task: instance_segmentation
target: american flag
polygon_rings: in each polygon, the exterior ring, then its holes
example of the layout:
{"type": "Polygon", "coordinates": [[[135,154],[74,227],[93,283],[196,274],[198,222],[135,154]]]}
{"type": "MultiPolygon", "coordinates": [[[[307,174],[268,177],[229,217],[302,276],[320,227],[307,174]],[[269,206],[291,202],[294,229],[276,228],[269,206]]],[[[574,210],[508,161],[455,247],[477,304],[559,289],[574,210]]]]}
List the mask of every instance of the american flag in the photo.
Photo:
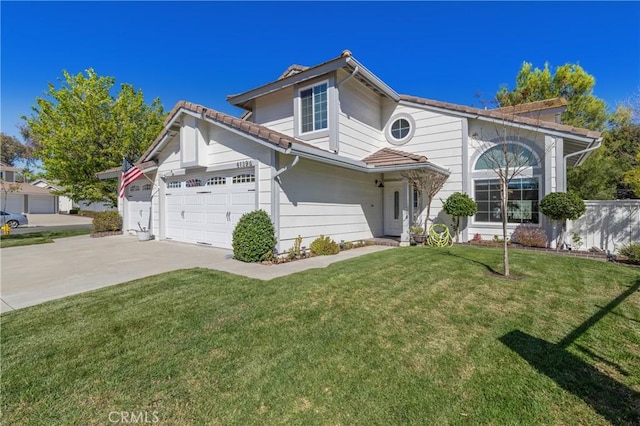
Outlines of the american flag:
{"type": "Polygon", "coordinates": [[[124,198],[125,188],[144,173],[138,168],[131,163],[125,158],[123,158],[123,162],[121,179],[121,183],[119,193],[119,197],[124,198]]]}

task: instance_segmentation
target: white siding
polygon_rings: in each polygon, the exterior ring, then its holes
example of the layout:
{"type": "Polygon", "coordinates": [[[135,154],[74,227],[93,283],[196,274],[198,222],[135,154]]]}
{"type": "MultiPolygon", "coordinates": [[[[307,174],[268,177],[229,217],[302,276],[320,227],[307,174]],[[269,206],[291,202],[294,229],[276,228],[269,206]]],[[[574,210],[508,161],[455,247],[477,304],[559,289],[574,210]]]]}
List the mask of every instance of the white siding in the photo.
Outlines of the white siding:
{"type": "MultiPolygon", "coordinates": [[[[383,135],[382,130],[383,126],[381,101],[381,97],[365,86],[356,79],[352,78],[344,82],[339,88],[339,154],[352,158],[361,159],[382,148],[383,135]]],[[[341,70],[338,74],[338,82],[349,75],[341,70]]]]}
{"type": "Polygon", "coordinates": [[[293,102],[294,92],[293,87],[289,87],[282,90],[260,97],[255,100],[255,104],[253,120],[256,124],[260,124],[289,136],[294,136],[293,107],[293,102]]]}
{"type": "Polygon", "coordinates": [[[280,252],[285,251],[293,247],[293,240],[300,234],[303,238],[303,246],[309,247],[312,241],[322,234],[331,237],[335,242],[357,240],[382,235],[382,190],[375,185],[375,180],[378,176],[360,173],[301,159],[297,165],[280,176],[282,182],[280,192],[280,252]]]}

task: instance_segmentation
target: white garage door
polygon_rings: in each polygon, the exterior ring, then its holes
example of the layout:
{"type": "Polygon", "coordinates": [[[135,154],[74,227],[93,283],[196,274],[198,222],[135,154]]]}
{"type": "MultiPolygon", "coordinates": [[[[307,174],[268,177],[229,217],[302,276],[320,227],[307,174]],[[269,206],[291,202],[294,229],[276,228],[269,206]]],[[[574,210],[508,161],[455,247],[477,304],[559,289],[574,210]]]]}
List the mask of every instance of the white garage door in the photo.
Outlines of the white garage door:
{"type": "Polygon", "coordinates": [[[39,195],[29,195],[28,200],[29,214],[36,214],[38,213],[43,214],[48,214],[55,213],[55,197],[47,195],[37,196],[39,195]]]}
{"type": "Polygon", "coordinates": [[[127,204],[126,219],[127,223],[126,230],[140,230],[140,228],[147,230],[152,229],[151,222],[151,211],[152,205],[151,201],[152,185],[150,182],[135,182],[127,188],[127,204]]]}
{"type": "Polygon", "coordinates": [[[192,243],[206,244],[224,248],[231,248],[233,230],[239,219],[243,214],[255,210],[256,197],[255,186],[255,175],[252,171],[237,171],[227,174],[212,174],[196,176],[188,175],[180,179],[172,179],[167,181],[166,199],[167,239],[192,243]]]}
{"type": "Polygon", "coordinates": [[[24,204],[24,195],[12,194],[2,194],[0,199],[1,201],[1,210],[13,213],[21,213],[25,211],[24,204]]]}

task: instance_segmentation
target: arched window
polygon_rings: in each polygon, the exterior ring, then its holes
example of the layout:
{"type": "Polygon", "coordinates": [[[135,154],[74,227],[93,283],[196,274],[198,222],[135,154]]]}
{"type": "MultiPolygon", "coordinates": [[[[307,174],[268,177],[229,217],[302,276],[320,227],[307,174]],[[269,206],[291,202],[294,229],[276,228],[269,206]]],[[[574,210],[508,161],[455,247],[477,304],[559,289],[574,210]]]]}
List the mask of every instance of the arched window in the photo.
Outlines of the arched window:
{"type": "Polygon", "coordinates": [[[531,150],[522,145],[514,143],[509,143],[505,145],[501,144],[492,147],[485,151],[477,160],[475,166],[475,170],[491,170],[505,167],[508,164],[510,168],[534,167],[538,166],[538,159],[531,150]]]}

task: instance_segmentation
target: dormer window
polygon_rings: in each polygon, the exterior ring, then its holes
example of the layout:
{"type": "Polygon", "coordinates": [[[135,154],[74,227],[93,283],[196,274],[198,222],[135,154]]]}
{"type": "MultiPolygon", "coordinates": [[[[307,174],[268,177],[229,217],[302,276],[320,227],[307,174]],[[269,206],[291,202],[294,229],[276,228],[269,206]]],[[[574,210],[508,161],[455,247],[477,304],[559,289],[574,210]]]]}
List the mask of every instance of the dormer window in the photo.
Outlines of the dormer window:
{"type": "Polygon", "coordinates": [[[327,90],[328,86],[327,81],[314,86],[304,88],[300,90],[300,114],[301,120],[300,125],[301,133],[308,133],[328,128],[328,105],[327,90]]]}

